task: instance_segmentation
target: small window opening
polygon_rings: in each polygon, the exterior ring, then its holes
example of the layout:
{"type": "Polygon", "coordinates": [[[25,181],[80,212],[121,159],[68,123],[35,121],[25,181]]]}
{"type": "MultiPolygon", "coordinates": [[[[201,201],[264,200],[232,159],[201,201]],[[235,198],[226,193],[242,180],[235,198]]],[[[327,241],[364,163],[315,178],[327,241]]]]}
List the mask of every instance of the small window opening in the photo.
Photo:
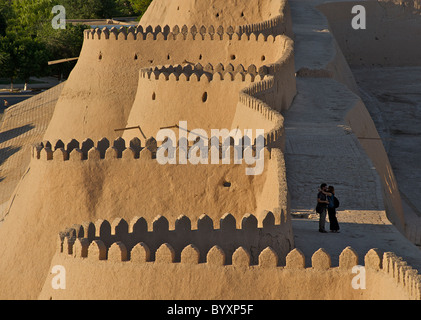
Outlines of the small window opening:
{"type": "Polygon", "coordinates": [[[208,96],[207,92],[204,92],[203,96],[202,97],[202,102],[206,102],[208,98],[208,96]]]}

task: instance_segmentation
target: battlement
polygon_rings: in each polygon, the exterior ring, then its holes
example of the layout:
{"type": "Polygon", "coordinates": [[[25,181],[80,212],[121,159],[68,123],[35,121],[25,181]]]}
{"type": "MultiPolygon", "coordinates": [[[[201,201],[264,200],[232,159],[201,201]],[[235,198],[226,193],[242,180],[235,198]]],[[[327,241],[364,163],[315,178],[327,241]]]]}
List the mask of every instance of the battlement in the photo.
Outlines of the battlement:
{"type": "Polygon", "coordinates": [[[184,66],[178,65],[158,66],[151,68],[142,68],[139,75],[143,78],[153,80],[163,80],[167,81],[171,80],[182,81],[203,81],[203,78],[207,82],[220,80],[251,82],[264,80],[270,74],[270,69],[265,66],[258,68],[253,64],[246,69],[242,64],[236,66],[229,64],[225,66],[221,63],[215,66],[209,63],[203,67],[200,63],[194,65],[188,64],[184,66]]]}
{"type": "Polygon", "coordinates": [[[239,100],[241,104],[254,111],[258,112],[267,120],[273,122],[273,126],[271,130],[266,134],[266,145],[270,145],[280,140],[284,135],[284,117],[267,103],[263,101],[264,99],[261,98],[262,94],[269,91],[274,88],[275,82],[274,77],[270,76],[267,79],[254,83],[240,91],[239,96],[239,100]]]}
{"type": "MultiPolygon", "coordinates": [[[[52,143],[49,141],[44,141],[32,147],[32,158],[36,160],[51,161],[97,161],[111,159],[128,159],[149,160],[156,159],[156,154],[160,147],[166,148],[169,146],[164,144],[168,140],[164,140],[159,146],[157,141],[152,137],[146,140],[146,144],[143,148],[139,138],[134,138],[126,146],[126,141],[121,137],[114,140],[112,146],[108,139],[104,138],[100,140],[96,144],[90,139],[86,139],[81,143],[75,139],[65,144],[62,140],[58,140],[52,143]]],[[[233,137],[228,137],[229,141],[229,145],[225,145],[225,141],[220,140],[215,142],[215,137],[207,140],[208,154],[214,156],[214,147],[219,154],[219,159],[223,159],[227,152],[230,156],[230,163],[234,163],[234,156],[235,152],[240,152],[240,160],[248,148],[253,156],[256,156],[256,138],[253,143],[247,136],[243,136],[241,145],[235,145],[233,137]]],[[[178,159],[181,151],[184,154],[188,155],[190,151],[196,152],[195,142],[181,138],[178,142],[174,142],[175,152],[175,158],[178,159]]],[[[272,132],[265,136],[265,145],[274,141],[278,135],[273,136],[272,132]]],[[[271,159],[271,153],[269,149],[264,147],[264,153],[266,158],[271,159]]]]}
{"type": "Polygon", "coordinates": [[[119,28],[114,27],[110,28],[105,27],[99,30],[99,28],[84,30],[84,38],[87,40],[99,40],[103,39],[110,40],[136,40],[140,41],[161,40],[175,40],[180,39],[185,40],[189,39],[196,40],[244,40],[257,41],[266,40],[277,35],[286,33],[286,28],[283,24],[283,20],[280,15],[267,21],[255,24],[236,27],[231,26],[225,27],[221,25],[216,27],[212,25],[207,27],[194,25],[189,27],[186,24],[181,27],[176,25],[172,28],[167,25],[163,27],[159,26],[154,27],[150,26],[144,27],[140,25],[136,27],[128,27],[123,26],[119,28]]]}
{"type": "MultiPolygon", "coordinates": [[[[194,229],[190,220],[187,216],[182,215],[175,221],[173,230],[170,229],[168,220],[162,216],[158,216],[152,221],[147,222],[145,218],[135,217],[129,224],[123,219],[118,218],[111,222],[100,219],[94,223],[90,222],[72,226],[59,234],[58,243],[58,251],[75,257],[99,260],[113,260],[118,255],[117,261],[136,261],[140,259],[139,255],[143,249],[144,262],[156,260],[160,260],[160,249],[163,245],[170,250],[172,257],[171,262],[183,261],[185,247],[193,243],[197,253],[197,261],[204,262],[206,254],[212,248],[216,246],[228,254],[232,254],[239,246],[247,249],[250,253],[250,258],[253,263],[258,263],[258,252],[271,244],[273,252],[285,258],[286,251],[285,244],[280,240],[290,222],[290,217],[282,208],[273,212],[266,211],[262,214],[260,222],[253,214],[246,214],[240,221],[236,221],[233,215],[226,213],[219,221],[217,227],[211,218],[204,213],[198,220],[194,229]],[[259,222],[263,227],[258,227],[259,222]]],[[[227,256],[227,261],[230,262],[231,258],[227,256]]]]}
{"type": "MultiPolygon", "coordinates": [[[[60,247],[59,256],[77,259],[86,259],[94,264],[111,262],[122,266],[128,263],[139,272],[139,268],[148,268],[152,273],[155,268],[157,273],[162,267],[183,273],[196,274],[207,274],[207,270],[212,270],[208,276],[219,280],[219,273],[224,269],[231,274],[230,286],[239,281],[253,282],[257,276],[260,285],[273,288],[270,291],[281,296],[280,292],[291,290],[295,294],[284,298],[303,295],[314,298],[314,294],[329,297],[330,284],[340,291],[340,295],[355,294],[367,294],[367,299],[386,297],[394,291],[400,291],[397,296],[404,294],[406,299],[421,300],[421,277],[418,272],[393,253],[389,252],[382,253],[376,249],[370,249],[364,257],[364,266],[360,263],[358,255],[351,247],[345,248],[339,256],[339,266],[332,266],[331,257],[322,247],[311,256],[311,266],[306,266],[304,254],[298,249],[291,250],[286,256],[284,264],[280,265],[280,258],[276,251],[269,245],[252,253],[246,246],[235,246],[232,250],[227,250],[218,245],[214,245],[203,251],[194,244],[187,243],[176,248],[167,242],[161,244],[152,248],[142,241],[129,249],[123,241],[118,241],[108,246],[101,240],[89,240],[85,238],[78,238],[73,242],[67,238],[64,242],[59,242],[60,247]],[[354,284],[359,272],[363,272],[364,285],[361,278],[354,284]],[[367,286],[361,289],[351,287],[356,284],[367,286]],[[299,293],[292,289],[304,286],[299,293]],[[173,270],[172,265],[178,268],[173,270]],[[263,280],[266,284],[261,284],[263,280]]],[[[213,285],[209,284],[209,290],[214,290],[213,285]]],[[[201,287],[199,281],[194,287],[201,287]]]]}

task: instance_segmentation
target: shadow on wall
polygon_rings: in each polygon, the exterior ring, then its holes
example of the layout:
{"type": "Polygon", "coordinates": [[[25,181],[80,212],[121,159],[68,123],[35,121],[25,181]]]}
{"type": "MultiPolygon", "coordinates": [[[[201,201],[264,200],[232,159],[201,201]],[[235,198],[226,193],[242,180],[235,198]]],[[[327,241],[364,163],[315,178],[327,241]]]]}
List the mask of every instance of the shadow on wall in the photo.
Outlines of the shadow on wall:
{"type": "Polygon", "coordinates": [[[355,2],[327,3],[317,7],[328,19],[330,29],[339,45],[346,59],[351,66],[417,66],[421,65],[421,46],[419,46],[421,39],[421,17],[417,2],[402,5],[387,1],[359,1],[355,2]],[[354,30],[351,24],[352,19],[357,15],[352,13],[352,8],[356,5],[362,5],[366,11],[366,29],[362,29],[354,30]]]}
{"type": "Polygon", "coordinates": [[[27,125],[25,125],[20,127],[11,129],[0,133],[0,143],[3,143],[7,141],[15,138],[25,133],[30,131],[34,128],[36,127],[31,124],[27,125]]]}
{"type": "Polygon", "coordinates": [[[15,148],[17,147],[6,147],[0,149],[0,165],[1,165],[10,157],[16,153],[21,149],[21,147],[15,148]]]}

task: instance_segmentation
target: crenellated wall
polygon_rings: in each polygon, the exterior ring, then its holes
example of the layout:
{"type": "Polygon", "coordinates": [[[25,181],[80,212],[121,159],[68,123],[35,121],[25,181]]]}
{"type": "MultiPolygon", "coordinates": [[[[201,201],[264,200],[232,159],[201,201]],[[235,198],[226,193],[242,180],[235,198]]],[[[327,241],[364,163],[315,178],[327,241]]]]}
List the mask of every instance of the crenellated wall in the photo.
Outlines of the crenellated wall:
{"type": "MultiPolygon", "coordinates": [[[[73,233],[73,239],[59,240],[58,251],[52,260],[50,268],[59,265],[65,268],[66,288],[62,290],[52,290],[53,274],[48,275],[39,299],[145,299],[186,300],[191,299],[200,300],[219,299],[276,300],[301,299],[321,300],[325,299],[338,300],[344,299],[361,300],[389,300],[400,299],[421,300],[421,276],[400,258],[389,252],[383,254],[376,249],[372,249],[364,256],[364,270],[356,252],[350,247],[345,248],[339,258],[339,266],[332,267],[330,255],[322,248],[314,253],[311,259],[312,265],[306,267],[304,254],[298,249],[291,250],[282,264],[277,253],[270,245],[263,249],[256,250],[257,256],[250,253],[246,245],[227,251],[217,245],[213,245],[210,249],[203,251],[192,242],[176,249],[169,243],[164,243],[157,248],[151,249],[145,242],[140,242],[130,249],[120,240],[108,246],[101,240],[92,240],[73,233]],[[106,290],[105,286],[117,280],[122,290],[106,290]],[[357,286],[366,284],[363,289],[357,286]]],[[[120,220],[115,222],[113,230],[119,228],[120,220]]]]}
{"type": "Polygon", "coordinates": [[[214,246],[218,246],[227,254],[226,263],[231,264],[231,256],[240,245],[249,251],[251,262],[257,265],[259,253],[269,245],[278,256],[280,264],[285,264],[285,257],[292,247],[286,236],[290,233],[290,217],[284,210],[274,213],[266,211],[260,219],[251,214],[246,214],[238,221],[229,213],[222,215],[219,221],[214,221],[206,214],[201,215],[194,227],[187,216],[181,215],[171,224],[175,226],[170,230],[168,219],[160,215],[152,219],[135,216],[129,223],[119,217],[110,222],[106,220],[100,219],[95,222],[86,222],[82,224],[73,226],[60,233],[58,245],[59,251],[72,254],[76,257],[87,257],[93,253],[89,246],[95,246],[100,242],[104,253],[99,254],[105,259],[111,259],[114,244],[119,243],[125,252],[123,252],[120,261],[136,260],[140,243],[148,253],[148,261],[155,261],[155,251],[166,243],[170,243],[174,254],[174,262],[180,262],[183,249],[192,243],[199,253],[199,262],[205,262],[206,253],[214,246]]]}
{"type": "MultiPolygon", "coordinates": [[[[35,147],[29,170],[13,195],[8,217],[4,222],[0,234],[0,243],[14,245],[0,246],[2,258],[0,268],[12,263],[17,252],[26,252],[19,264],[0,275],[1,281],[0,293],[4,296],[12,294],[22,296],[23,290],[29,294],[40,291],[42,284],[41,274],[45,274],[56,246],[44,245],[41,250],[34,250],[39,243],[49,243],[63,227],[77,221],[95,220],[100,218],[112,221],[119,216],[129,222],[135,216],[141,216],[152,220],[157,214],[165,215],[172,225],[179,215],[186,215],[194,225],[204,212],[213,220],[218,221],[224,212],[230,212],[237,221],[247,213],[254,214],[260,222],[266,211],[271,211],[281,217],[280,212],[289,215],[287,191],[285,177],[283,156],[279,149],[272,149],[269,157],[268,150],[265,154],[263,174],[255,176],[247,176],[245,171],[249,166],[245,162],[241,164],[195,165],[191,164],[165,165],[159,164],[148,147],[153,148],[153,144],[141,148],[138,140],[133,140],[126,145],[123,139],[112,140],[102,139],[94,143],[90,140],[86,140],[81,143],[74,139],[70,141],[43,142],[44,147],[35,147]],[[14,275],[19,278],[19,286],[13,285],[16,281],[14,275]]],[[[287,246],[293,246],[293,238],[290,226],[286,226],[280,242],[287,246]]]]}
{"type": "Polygon", "coordinates": [[[191,25],[199,25],[203,24],[208,25],[236,26],[236,31],[248,33],[257,32],[272,34],[280,34],[284,33],[288,35],[292,34],[292,25],[289,13],[289,4],[287,1],[273,0],[240,0],[235,2],[235,7],[223,0],[207,0],[203,1],[183,0],[157,0],[152,3],[145,14],[143,15],[139,25],[144,26],[166,24],[171,26],[184,24],[191,25]]]}
{"type": "MultiPolygon", "coordinates": [[[[277,224],[285,220],[277,240],[280,257],[295,245],[288,216],[290,215],[283,154],[281,149],[283,136],[283,118],[280,112],[287,109],[296,93],[294,67],[293,42],[289,37],[291,28],[288,7],[285,1],[275,0],[260,4],[272,13],[251,23],[215,24],[205,20],[192,24],[187,21],[168,27],[164,20],[156,27],[146,27],[94,30],[86,31],[83,47],[78,62],[63,89],[42,143],[34,147],[30,166],[11,198],[7,216],[0,230],[0,297],[31,298],[38,296],[43,284],[41,277],[46,273],[55,249],[51,243],[60,229],[74,221],[91,221],[99,218],[112,221],[119,216],[129,222],[137,215],[151,220],[158,214],[167,217],[171,228],[181,214],[196,224],[203,213],[218,222],[224,212],[230,212],[239,229],[240,219],[246,214],[253,214],[261,225],[268,211],[273,212],[277,224]],[[189,129],[261,129],[265,130],[264,170],[259,175],[247,175],[246,170],[254,165],[241,163],[198,165],[190,164],[160,165],[156,158],[159,143],[154,138],[161,127],[177,125],[179,121],[188,121],[189,129]],[[123,131],[129,124],[133,124],[135,130],[123,131]],[[21,255],[22,259],[15,261],[16,255],[21,255]]],[[[241,231],[236,231],[235,236],[241,238],[241,231]]],[[[181,146],[176,153],[180,156],[181,146]]]]}
{"type": "MultiPolygon", "coordinates": [[[[169,65],[152,68],[142,69],[139,80],[139,89],[126,127],[133,127],[140,126],[147,136],[156,136],[158,129],[176,125],[180,121],[187,121],[190,129],[200,128],[209,132],[212,129],[264,129],[266,134],[276,140],[283,130],[283,117],[279,112],[287,110],[296,94],[294,69],[293,44],[291,40],[284,36],[270,36],[266,37],[261,34],[256,40],[262,44],[269,44],[279,48],[282,53],[276,62],[266,65],[254,64],[248,65],[230,63],[226,65],[219,63],[214,66],[210,63],[204,66],[199,63],[193,66],[169,65]]],[[[134,131],[126,131],[122,137],[129,139],[139,135],[134,131]]],[[[266,61],[267,53],[261,59],[266,61]]],[[[250,41],[255,41],[252,35],[250,41]]]]}
{"type": "MultiPolygon", "coordinates": [[[[292,44],[287,36],[277,34],[269,35],[264,33],[234,32],[235,27],[199,27],[175,26],[171,29],[159,26],[154,29],[138,27],[87,30],[81,54],[78,63],[72,72],[61,95],[51,122],[44,139],[51,140],[57,137],[82,139],[87,136],[98,139],[104,136],[117,137],[122,134],[114,130],[126,127],[127,121],[131,122],[131,113],[138,111],[139,107],[135,99],[143,96],[143,84],[139,82],[139,70],[146,67],[161,65],[211,64],[215,66],[221,64],[226,66],[230,64],[247,66],[255,65],[258,69],[263,66],[284,59],[284,54],[292,44]]],[[[289,68],[288,73],[281,76],[289,78],[287,90],[282,90],[289,97],[282,102],[287,108],[295,95],[295,78],[293,68],[289,68]]],[[[170,85],[165,90],[165,95],[176,97],[181,94],[177,89],[170,85]]],[[[236,85],[224,87],[224,91],[235,94],[237,90],[236,85]]],[[[228,104],[227,112],[236,107],[229,107],[229,101],[217,105],[228,104]]]]}

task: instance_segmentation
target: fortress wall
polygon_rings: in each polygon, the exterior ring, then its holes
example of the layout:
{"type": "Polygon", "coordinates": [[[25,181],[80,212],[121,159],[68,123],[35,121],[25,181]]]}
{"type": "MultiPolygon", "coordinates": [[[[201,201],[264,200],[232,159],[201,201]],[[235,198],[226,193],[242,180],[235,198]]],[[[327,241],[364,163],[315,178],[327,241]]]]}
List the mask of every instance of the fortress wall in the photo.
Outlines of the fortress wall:
{"type": "Polygon", "coordinates": [[[87,135],[97,140],[104,136],[117,137],[113,129],[124,126],[135,97],[138,77],[136,70],[140,67],[138,62],[134,60],[131,53],[133,49],[124,42],[117,46],[108,45],[104,42],[102,47],[85,40],[78,62],[67,80],[59,99],[50,124],[45,134],[44,139],[55,139],[59,137],[66,139],[76,138],[82,141],[87,135]]]}
{"type": "MultiPolygon", "coordinates": [[[[65,226],[80,221],[91,221],[99,218],[112,221],[119,216],[129,222],[136,216],[146,217],[148,223],[158,215],[164,215],[170,223],[170,228],[174,228],[173,223],[180,215],[184,215],[190,219],[192,224],[196,225],[200,216],[205,213],[214,221],[218,221],[224,213],[229,212],[236,219],[238,228],[243,215],[250,213],[261,219],[262,215],[255,210],[270,211],[279,215],[282,211],[280,194],[274,191],[270,194],[265,194],[264,206],[260,199],[264,190],[275,190],[278,186],[271,186],[273,178],[267,180],[268,176],[279,176],[284,168],[269,163],[278,160],[265,157],[265,170],[261,176],[247,176],[245,170],[247,164],[237,165],[160,165],[153,159],[150,150],[144,147],[139,153],[139,158],[135,159],[133,149],[125,149],[119,157],[119,143],[112,142],[101,160],[101,150],[104,139],[88,151],[86,161],[82,150],[86,144],[78,144],[74,141],[64,144],[65,148],[59,148],[53,152],[48,146],[39,151],[35,150],[29,171],[24,177],[18,191],[13,196],[13,204],[8,215],[3,223],[0,234],[0,269],[7,271],[0,273],[0,296],[4,298],[36,298],[41,290],[43,279],[55,250],[56,234],[65,226]],[[224,182],[230,182],[230,187],[224,186],[224,182]],[[15,262],[16,256],[20,256],[19,263],[15,262]],[[64,160],[68,151],[68,160],[64,160]]],[[[291,233],[285,232],[282,236],[285,245],[293,244],[291,233]]],[[[59,141],[51,146],[63,146],[59,141]]]]}
{"type": "Polygon", "coordinates": [[[231,256],[238,247],[242,246],[250,252],[250,259],[253,264],[258,264],[258,257],[261,251],[270,245],[272,249],[280,258],[279,262],[285,264],[285,257],[292,247],[286,240],[284,235],[290,226],[290,219],[285,211],[281,211],[274,213],[266,211],[260,222],[253,214],[245,214],[239,222],[229,213],[223,215],[218,221],[213,221],[207,214],[200,215],[196,225],[192,225],[191,220],[187,217],[182,215],[172,222],[173,228],[169,228],[169,222],[165,217],[160,215],[151,220],[136,216],[129,222],[118,217],[111,222],[101,219],[94,222],[85,222],[79,225],[74,225],[59,234],[58,245],[58,250],[76,256],[85,257],[89,256],[88,247],[101,242],[108,253],[103,257],[111,259],[114,243],[124,243],[125,252],[123,260],[137,260],[138,256],[139,244],[149,252],[149,260],[154,262],[157,258],[155,252],[165,243],[169,243],[174,251],[174,261],[179,263],[182,258],[182,250],[192,243],[200,254],[199,262],[205,262],[207,253],[214,246],[218,246],[227,254],[226,263],[232,264],[231,256]]]}
{"type": "MultiPolygon", "coordinates": [[[[203,65],[199,63],[187,70],[179,65],[159,67],[141,70],[138,91],[128,122],[127,127],[141,126],[146,136],[154,136],[161,127],[173,126],[181,121],[188,121],[189,130],[197,128],[207,130],[209,135],[210,129],[235,128],[233,121],[238,115],[236,108],[238,100],[238,93],[243,89],[252,85],[259,87],[253,94],[260,94],[260,98],[264,101],[268,101],[273,108],[287,108],[295,95],[295,81],[294,74],[290,67],[293,62],[292,53],[292,42],[285,37],[281,36],[274,37],[270,36],[266,38],[260,35],[257,41],[274,47],[270,50],[278,53],[280,57],[277,63],[266,66],[252,64],[248,65],[228,63],[226,66],[221,63],[203,65]],[[262,86],[269,89],[262,81],[268,75],[276,75],[277,82],[276,95],[274,89],[269,93],[264,93],[262,86]],[[288,77],[288,85],[284,90],[283,85],[287,82],[288,77]]],[[[126,139],[130,139],[138,134],[134,131],[127,131],[122,135],[126,139]]],[[[258,128],[255,124],[246,128],[270,129],[267,124],[258,128]]],[[[261,64],[270,56],[266,53],[261,56],[261,64]]],[[[250,42],[256,41],[251,38],[250,42]]]]}
{"type": "MultiPolygon", "coordinates": [[[[226,65],[230,63],[248,65],[255,63],[258,67],[268,63],[264,61],[275,61],[281,57],[287,37],[283,35],[266,35],[260,32],[249,34],[235,31],[233,26],[226,27],[210,25],[206,26],[194,25],[190,27],[177,25],[172,28],[168,26],[147,27],[145,29],[141,26],[128,28],[124,27],[107,29],[108,28],[85,30],[85,41],[90,40],[95,49],[99,49],[110,46],[115,47],[123,43],[132,46],[132,50],[123,54],[123,58],[127,55],[131,59],[149,66],[181,63],[185,60],[189,63],[210,63],[214,65],[221,63],[226,65]],[[251,46],[252,52],[243,49],[244,45],[251,46]],[[194,46],[188,45],[193,41],[194,46]],[[148,50],[142,49],[148,46],[148,50]],[[263,55],[266,59],[260,59],[263,55]]],[[[100,51],[96,50],[92,53],[97,57],[100,51]]]]}
{"type": "Polygon", "coordinates": [[[405,236],[413,243],[418,246],[421,246],[421,228],[419,225],[413,224],[407,224],[405,230],[405,236]]]}
{"type": "Polygon", "coordinates": [[[256,83],[243,90],[243,92],[265,102],[273,109],[279,112],[282,112],[288,110],[297,92],[296,87],[294,51],[294,44],[292,40],[284,37],[285,42],[282,45],[282,55],[280,59],[273,63],[263,66],[259,69],[259,73],[265,72],[273,77],[272,83],[269,85],[256,83]]]}
{"type": "MultiPolygon", "coordinates": [[[[271,21],[273,19],[278,19],[278,16],[282,17],[287,16],[286,12],[289,8],[286,1],[274,0],[266,1],[268,0],[244,0],[236,1],[234,6],[231,2],[220,0],[205,1],[181,0],[156,0],[148,7],[139,24],[143,26],[151,25],[155,26],[163,23],[171,26],[183,24],[191,25],[198,24],[227,26],[232,25],[247,32],[262,31],[270,29],[270,25],[261,22],[271,21]]],[[[272,34],[277,31],[280,32],[284,29],[271,29],[272,34]]],[[[291,25],[285,23],[286,27],[291,25]]]]}
{"type": "Polygon", "coordinates": [[[148,32],[145,37],[137,37],[135,32],[126,32],[122,30],[109,33],[108,40],[101,30],[96,30],[94,40],[91,33],[87,32],[79,61],[67,81],[59,100],[50,124],[45,134],[45,139],[50,140],[60,137],[67,139],[74,138],[81,140],[87,136],[97,139],[106,136],[116,138],[119,134],[113,130],[125,127],[136,96],[138,86],[139,72],[140,68],[158,65],[174,65],[189,62],[195,64],[199,62],[205,64],[210,63],[215,66],[221,63],[225,65],[232,63],[247,66],[255,64],[258,69],[266,62],[259,59],[264,56],[266,61],[276,61],[282,56],[282,44],[285,40],[280,36],[275,38],[271,36],[267,38],[262,35],[256,38],[255,34],[243,35],[240,40],[237,34],[228,34],[220,30],[216,30],[214,40],[208,32],[203,38],[200,34],[194,38],[192,33],[169,34],[166,38],[163,33],[155,34],[148,32]],[[114,39],[117,33],[118,40],[114,39]]]}
{"type": "Polygon", "coordinates": [[[331,3],[323,4],[318,7],[326,16],[329,22],[330,28],[338,43],[347,61],[353,66],[409,66],[420,65],[421,47],[418,45],[421,40],[421,17],[419,13],[419,2],[407,1],[351,1],[349,2],[331,3]],[[351,11],[354,5],[362,5],[366,8],[367,19],[366,17],[367,27],[365,30],[353,30],[351,22],[355,15],[351,11]]]}
{"type": "Polygon", "coordinates": [[[398,185],[385,149],[381,139],[376,129],[371,117],[362,101],[358,99],[354,108],[350,110],[345,119],[357,137],[362,146],[372,162],[379,176],[382,186],[383,200],[388,219],[402,232],[405,230],[405,219],[398,185]]]}
{"type": "MultiPolygon", "coordinates": [[[[281,224],[282,220],[278,221],[277,218],[281,216],[282,217],[282,212],[286,215],[287,223],[290,218],[290,198],[286,176],[284,155],[280,149],[274,148],[271,151],[271,160],[266,168],[267,172],[265,183],[263,186],[261,193],[256,202],[256,212],[258,220],[263,222],[267,214],[266,208],[270,207],[275,208],[275,224],[281,224]],[[281,215],[278,215],[280,211],[281,215]]],[[[289,229],[284,229],[284,235],[288,240],[293,247],[294,245],[294,237],[292,233],[292,227],[288,227],[289,229]]],[[[260,227],[262,224],[258,223],[260,227]]]]}
{"type": "MultiPolygon", "coordinates": [[[[86,31],[84,44],[79,61],[64,88],[43,143],[33,149],[33,157],[27,173],[22,179],[19,190],[14,193],[9,213],[0,232],[0,269],[4,271],[0,273],[0,297],[29,299],[38,296],[42,286],[41,276],[46,273],[55,249],[54,245],[40,245],[51,243],[63,225],[69,225],[75,221],[103,219],[111,221],[119,216],[129,222],[134,216],[153,217],[160,214],[166,216],[171,225],[181,215],[188,217],[194,226],[204,212],[213,220],[217,222],[223,212],[230,212],[238,227],[239,219],[248,213],[254,214],[260,226],[269,211],[274,213],[276,223],[282,223],[282,234],[274,240],[279,244],[281,260],[293,245],[293,238],[290,224],[288,202],[285,191],[277,192],[281,185],[285,189],[283,157],[279,150],[265,151],[264,169],[262,175],[246,176],[247,165],[159,165],[154,157],[157,147],[155,139],[133,139],[126,145],[124,139],[115,139],[121,134],[114,131],[127,124],[138,87],[139,70],[153,66],[202,65],[225,66],[254,66],[254,80],[265,70],[263,76],[273,76],[275,69],[263,67],[269,62],[278,61],[284,57],[286,37],[267,35],[268,30],[277,26],[270,23],[278,21],[276,16],[250,29],[266,31],[261,35],[252,34],[247,27],[242,34],[229,27],[176,27],[136,28],[86,31]],[[14,259],[20,255],[19,263],[14,259]]],[[[226,95],[238,95],[233,105],[237,105],[242,85],[226,95]]],[[[275,141],[278,135],[266,136],[266,145],[275,141]]],[[[175,79],[163,78],[154,79],[168,84],[175,79]]],[[[248,82],[247,75],[242,74],[241,84],[248,82]]],[[[229,87],[239,79],[233,78],[229,87]]],[[[266,118],[270,112],[263,112],[266,118]]],[[[182,154],[181,148],[175,152],[182,154]]]]}
{"type": "Polygon", "coordinates": [[[296,94],[296,80],[294,70],[293,44],[291,40],[287,40],[284,45],[285,50],[282,58],[275,63],[261,68],[271,75],[265,80],[258,82],[252,84],[240,92],[240,100],[237,106],[236,113],[232,124],[232,128],[258,128],[265,129],[269,146],[279,148],[284,151],[285,140],[284,133],[284,118],[280,112],[288,110],[296,94]]]}
{"type": "Polygon", "coordinates": [[[131,253],[131,258],[127,260],[127,249],[122,242],[116,242],[108,250],[101,241],[94,241],[90,244],[78,238],[70,253],[58,251],[52,260],[50,270],[56,265],[64,266],[66,273],[66,288],[62,290],[51,289],[55,274],[48,274],[39,299],[46,299],[176,299],[187,300],[191,299],[208,300],[218,299],[231,300],[305,300],[342,299],[363,300],[384,299],[388,300],[401,299],[421,300],[421,284],[420,275],[392,252],[383,254],[372,248],[364,257],[366,289],[353,289],[352,284],[356,276],[361,276],[360,271],[352,274],[352,268],[358,264],[358,257],[352,248],[348,247],[342,252],[338,267],[332,267],[329,254],[322,248],[312,255],[312,267],[305,266],[305,257],[299,250],[295,249],[289,253],[283,266],[279,266],[277,254],[269,247],[259,253],[258,263],[251,262],[251,255],[247,249],[240,247],[232,254],[231,263],[227,263],[228,254],[218,246],[214,246],[206,253],[206,262],[199,261],[204,255],[193,245],[189,245],[182,249],[180,262],[175,262],[175,249],[167,242],[156,250],[155,259],[151,259],[151,250],[143,243],[134,248],[131,253]],[[212,281],[203,281],[211,277],[212,281]]]}
{"type": "MultiPolygon", "coordinates": [[[[237,73],[201,74],[194,73],[190,75],[184,73],[180,75],[173,73],[169,74],[159,73],[159,75],[140,75],[138,92],[126,127],[140,126],[146,137],[156,136],[160,128],[177,125],[182,121],[188,121],[188,130],[199,128],[207,131],[209,138],[211,135],[211,129],[230,129],[238,100],[238,94],[242,88],[251,84],[253,76],[237,73]]],[[[128,140],[136,136],[145,139],[136,131],[126,131],[123,135],[124,139],[128,140]]]]}
{"type": "MultiPolygon", "coordinates": [[[[245,164],[244,160],[238,165],[233,164],[233,151],[231,151],[231,164],[210,164],[162,165],[157,162],[153,155],[156,151],[152,152],[146,147],[141,148],[140,152],[132,148],[123,147],[125,143],[122,138],[110,143],[104,154],[100,149],[100,144],[107,140],[101,140],[87,152],[77,148],[69,149],[71,143],[67,144],[67,150],[60,148],[53,151],[48,147],[34,150],[34,157],[31,165],[51,172],[53,176],[60,171],[60,176],[92,178],[92,181],[103,179],[96,194],[86,194],[90,199],[84,207],[95,201],[95,212],[120,208],[122,204],[119,198],[110,195],[116,193],[127,192],[127,198],[130,193],[137,194],[138,190],[142,190],[142,195],[138,195],[129,201],[124,201],[124,208],[150,217],[150,209],[153,208],[161,214],[166,214],[170,218],[175,218],[181,214],[185,214],[194,221],[201,215],[197,212],[204,211],[213,218],[220,216],[220,210],[231,212],[235,217],[250,212],[254,212],[256,207],[256,201],[266,180],[267,172],[271,168],[271,174],[279,170],[277,158],[272,160],[269,151],[265,151],[264,165],[266,170],[261,175],[247,176],[245,168],[254,166],[245,164]],[[183,178],[189,171],[190,180],[185,182],[183,178]],[[109,197],[107,203],[101,204],[100,199],[109,197]],[[224,187],[224,182],[232,183],[230,187],[224,187]],[[141,208],[136,204],[137,200],[143,203],[141,208]],[[269,166],[270,161],[275,161],[275,166],[269,166]],[[219,207],[215,207],[214,201],[218,201],[219,207]],[[154,199],[154,203],[146,204],[154,199]],[[122,142],[123,148],[118,147],[122,142]],[[200,203],[196,200],[200,197],[200,203]]],[[[278,207],[280,202],[277,195],[268,205],[278,207]]],[[[84,182],[85,187],[79,188],[78,192],[87,192],[91,183],[84,182]]],[[[181,150],[177,148],[177,156],[181,156],[181,150]]],[[[70,204],[75,200],[69,198],[70,204]]],[[[47,188],[48,183],[43,182],[47,188]]]]}
{"type": "MultiPolygon", "coordinates": [[[[140,139],[136,138],[132,139],[127,145],[124,139],[118,138],[113,143],[104,138],[95,144],[91,139],[87,139],[81,144],[74,139],[65,145],[60,139],[52,145],[49,141],[45,141],[39,145],[33,147],[32,154],[32,159],[44,162],[51,162],[52,166],[66,162],[70,167],[78,162],[104,162],[112,160],[116,160],[127,161],[134,160],[140,163],[145,162],[155,161],[153,154],[157,154],[156,141],[154,148],[153,138],[147,141],[147,147],[142,148],[140,139]]],[[[284,212],[289,216],[289,210],[288,191],[285,174],[285,161],[282,151],[276,148],[270,150],[265,149],[264,156],[266,160],[271,159],[265,162],[265,168],[266,176],[260,190],[255,190],[257,193],[254,210],[257,214],[259,225],[261,225],[266,216],[268,208],[271,208],[277,212],[284,212]]],[[[234,156],[234,150],[230,147],[229,151],[231,163],[233,162],[234,156]]],[[[181,151],[180,147],[177,147],[175,154],[177,161],[181,151]]],[[[212,152],[211,141],[209,141],[209,154],[212,152]]],[[[225,178],[222,183],[227,182],[231,183],[230,179],[225,178]]],[[[187,154],[192,147],[191,142],[187,149],[187,154]]],[[[277,217],[275,223],[281,223],[277,217]]],[[[220,155],[222,155],[222,149],[220,149],[220,155]]],[[[244,153],[244,148],[240,151],[244,153]]]]}
{"type": "MultiPolygon", "coordinates": [[[[334,43],[337,53],[335,57],[328,66],[333,78],[343,83],[358,96],[359,90],[353,79],[352,73],[347,64],[356,65],[400,65],[400,61],[405,61],[411,64],[411,58],[407,56],[401,46],[399,50],[400,59],[395,51],[398,45],[395,41],[395,31],[389,30],[387,40],[387,48],[373,38],[380,38],[376,32],[381,31],[377,26],[377,22],[381,25],[387,22],[393,25],[397,20],[398,16],[396,10],[385,3],[373,1],[366,1],[362,2],[341,2],[339,9],[339,4],[331,3],[318,6],[318,8],[328,19],[331,33],[335,36],[334,43]],[[353,30],[350,22],[354,16],[351,12],[353,6],[358,4],[365,7],[367,11],[367,30],[353,30]],[[380,53],[387,57],[384,61],[380,53]],[[356,61],[357,56],[363,60],[356,61]]],[[[383,200],[388,219],[403,233],[405,226],[405,219],[400,195],[396,180],[383,144],[372,119],[366,107],[359,97],[356,97],[354,106],[346,115],[345,120],[355,134],[377,172],[381,183],[383,200]]]]}

